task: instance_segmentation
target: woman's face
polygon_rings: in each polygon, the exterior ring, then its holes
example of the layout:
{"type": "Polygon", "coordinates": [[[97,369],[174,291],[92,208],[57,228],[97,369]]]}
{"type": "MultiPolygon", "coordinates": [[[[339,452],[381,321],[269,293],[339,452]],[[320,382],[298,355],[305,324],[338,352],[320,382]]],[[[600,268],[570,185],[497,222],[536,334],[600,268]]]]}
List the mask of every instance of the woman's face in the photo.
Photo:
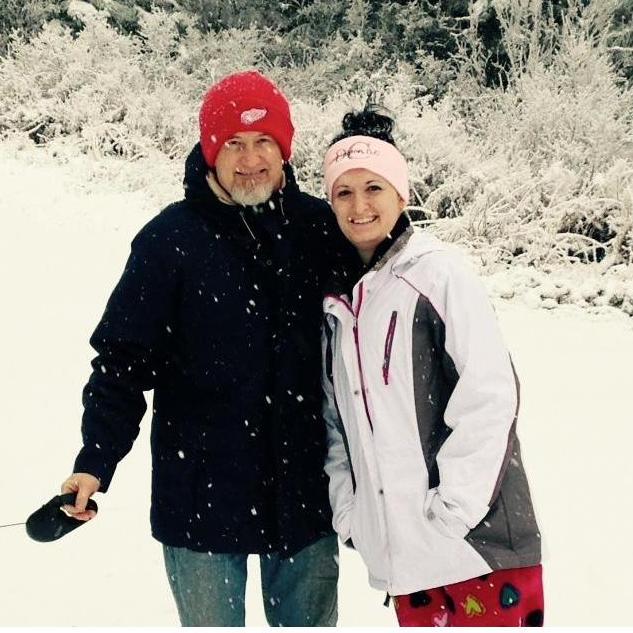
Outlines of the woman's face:
{"type": "Polygon", "coordinates": [[[365,168],[349,170],[341,175],[334,183],[331,203],[340,228],[344,235],[356,248],[365,263],[370,260],[376,248],[392,230],[404,207],[404,202],[391,184],[383,178],[365,168]]]}

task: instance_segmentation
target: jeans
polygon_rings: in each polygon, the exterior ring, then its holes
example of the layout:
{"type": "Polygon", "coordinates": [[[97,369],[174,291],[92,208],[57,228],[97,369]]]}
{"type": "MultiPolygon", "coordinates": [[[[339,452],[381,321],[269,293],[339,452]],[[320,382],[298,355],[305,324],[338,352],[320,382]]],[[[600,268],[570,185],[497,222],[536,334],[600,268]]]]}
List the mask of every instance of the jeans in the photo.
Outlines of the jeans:
{"type": "MultiPolygon", "coordinates": [[[[275,553],[260,555],[261,581],[265,613],[269,626],[336,626],[337,618],[338,545],[336,535],[323,537],[286,560],[275,553]]],[[[245,626],[245,593],[247,573],[247,554],[200,553],[183,548],[163,546],[166,568],[170,584],[177,606],[182,626],[245,626]]]]}

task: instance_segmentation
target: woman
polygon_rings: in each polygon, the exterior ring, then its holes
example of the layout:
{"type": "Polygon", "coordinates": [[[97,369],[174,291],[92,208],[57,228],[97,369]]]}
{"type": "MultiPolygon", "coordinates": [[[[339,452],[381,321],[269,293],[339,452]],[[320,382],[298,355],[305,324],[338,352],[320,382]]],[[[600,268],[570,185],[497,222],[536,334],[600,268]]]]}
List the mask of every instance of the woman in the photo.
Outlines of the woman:
{"type": "Polygon", "coordinates": [[[412,229],[404,212],[409,196],[407,166],[392,137],[393,120],[369,108],[344,116],[343,131],[328,149],[324,162],[325,186],[341,230],[359,254],[359,271],[353,288],[341,289],[325,298],[324,375],[329,442],[327,465],[335,528],[342,540],[359,550],[369,570],[370,585],[392,595],[400,626],[542,626],[543,616],[540,541],[515,430],[518,401],[518,383],[484,287],[455,254],[433,236],[412,229]]]}

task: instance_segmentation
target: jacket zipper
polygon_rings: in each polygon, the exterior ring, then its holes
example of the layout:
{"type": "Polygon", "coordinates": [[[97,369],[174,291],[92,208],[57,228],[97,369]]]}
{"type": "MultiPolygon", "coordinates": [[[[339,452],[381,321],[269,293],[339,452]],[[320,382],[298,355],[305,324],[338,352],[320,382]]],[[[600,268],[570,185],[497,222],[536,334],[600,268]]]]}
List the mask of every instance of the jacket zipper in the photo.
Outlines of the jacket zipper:
{"type": "Polygon", "coordinates": [[[360,353],[358,318],[362,304],[363,298],[363,282],[361,282],[359,288],[359,301],[356,310],[342,298],[338,296],[329,294],[325,295],[334,299],[344,304],[348,310],[352,313],[353,319],[353,330],[355,346],[361,384],[361,388],[365,412],[367,417],[371,432],[373,433],[373,425],[372,423],[365,391],[365,384],[360,353]]]}
{"type": "Polygon", "coordinates": [[[279,196],[279,201],[280,213],[283,219],[283,224],[286,225],[290,222],[289,221],[286,215],[284,210],[283,199],[283,193],[280,189],[279,196]]]}
{"type": "MultiPolygon", "coordinates": [[[[359,288],[359,301],[355,312],[351,305],[336,295],[327,295],[342,302],[352,313],[354,320],[354,324],[353,329],[356,348],[359,371],[361,382],[361,386],[366,415],[370,426],[371,431],[373,434],[373,424],[372,424],[365,392],[364,377],[362,367],[360,352],[359,339],[358,318],[362,304],[363,298],[363,282],[361,282],[359,288]]],[[[387,544],[387,553],[389,572],[388,570],[387,587],[388,595],[391,590],[392,584],[390,580],[391,576],[392,560],[388,534],[386,529],[386,514],[383,506],[383,519],[385,523],[384,527],[385,531],[384,537],[387,544]]],[[[393,327],[395,332],[395,311],[391,318],[394,323],[393,327]]],[[[384,505],[384,499],[381,493],[381,498],[384,505]]]]}
{"type": "Polygon", "coordinates": [[[360,336],[359,332],[358,319],[363,300],[363,282],[361,282],[359,288],[359,298],[358,305],[354,314],[354,324],[353,328],[357,357],[360,378],[362,395],[365,411],[371,432],[373,433],[373,427],[366,395],[366,390],[360,352],[360,344],[359,342],[360,336]]]}
{"type": "Polygon", "coordinates": [[[383,378],[385,386],[389,384],[389,371],[392,348],[397,318],[397,312],[393,311],[391,315],[390,321],[385,342],[384,356],[382,368],[383,378]]]}
{"type": "MultiPolygon", "coordinates": [[[[363,300],[363,281],[359,286],[359,298],[358,305],[354,314],[354,335],[357,353],[358,364],[361,382],[362,394],[366,415],[373,435],[373,428],[366,395],[365,385],[361,359],[359,342],[360,338],[358,323],[358,319],[363,300]]],[[[384,536],[387,547],[388,571],[387,586],[388,594],[391,590],[392,585],[391,580],[392,559],[388,533],[386,525],[386,514],[384,506],[384,498],[381,490],[380,497],[383,506],[384,536]]],[[[396,313],[394,312],[391,317],[390,326],[391,327],[391,320],[395,331],[395,317],[396,313]]]]}
{"type": "Polygon", "coordinates": [[[259,247],[259,242],[247,221],[242,210],[239,210],[239,215],[242,221],[246,227],[249,233],[252,238],[258,245],[259,247]]]}

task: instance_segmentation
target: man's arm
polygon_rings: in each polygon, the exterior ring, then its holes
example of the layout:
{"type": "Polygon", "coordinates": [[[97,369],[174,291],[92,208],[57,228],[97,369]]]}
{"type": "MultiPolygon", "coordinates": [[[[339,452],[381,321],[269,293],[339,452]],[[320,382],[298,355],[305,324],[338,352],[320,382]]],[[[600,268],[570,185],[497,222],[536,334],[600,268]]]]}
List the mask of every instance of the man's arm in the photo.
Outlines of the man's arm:
{"type": "Polygon", "coordinates": [[[176,270],[171,253],[173,245],[164,243],[149,224],[133,241],[131,253],[122,276],[109,299],[105,312],[89,342],[98,353],[92,362],[93,371],[83,392],[82,447],[75,462],[73,474],[61,485],[64,492],[78,492],[75,507],[68,510],[78,518],[91,518],[85,511],[86,500],[97,491],[107,491],[118,462],[128,453],[139,432],[140,422],[146,410],[146,404],[143,392],[153,388],[165,362],[165,356],[173,326],[172,322],[176,270]]]}

